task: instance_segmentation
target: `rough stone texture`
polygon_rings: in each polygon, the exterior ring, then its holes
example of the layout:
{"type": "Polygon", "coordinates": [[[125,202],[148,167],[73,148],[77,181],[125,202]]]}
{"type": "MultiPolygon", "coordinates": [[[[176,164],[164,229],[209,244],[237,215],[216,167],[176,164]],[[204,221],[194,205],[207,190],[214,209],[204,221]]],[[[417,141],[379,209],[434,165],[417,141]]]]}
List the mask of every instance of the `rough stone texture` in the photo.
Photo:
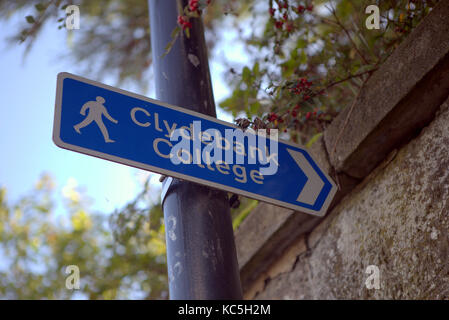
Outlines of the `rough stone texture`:
{"type": "MultiPolygon", "coordinates": [[[[283,250],[289,246],[297,237],[310,231],[318,224],[321,218],[316,217],[299,212],[270,205],[262,202],[243,222],[236,231],[235,235],[238,260],[240,268],[240,274],[243,290],[249,290],[252,283],[265,274],[267,268],[281,255],[283,250]]],[[[339,188],[329,209],[333,208],[343,197],[343,196],[351,191],[359,181],[348,176],[342,173],[337,176],[329,163],[325,148],[323,139],[321,138],[310,147],[309,151],[320,166],[324,170],[337,182],[339,188]]]]}
{"type": "MultiPolygon", "coordinates": [[[[378,176],[395,158],[398,148],[407,143],[435,118],[435,114],[449,94],[449,1],[442,1],[434,9],[378,70],[371,76],[355,102],[353,111],[348,107],[333,121],[324,134],[309,150],[323,169],[327,171],[337,184],[339,189],[330,207],[330,211],[351,191],[351,198],[362,207],[354,209],[364,213],[359,222],[352,216],[346,219],[349,225],[366,220],[369,227],[380,227],[378,220],[371,220],[372,214],[369,206],[377,202],[371,197],[371,203],[365,204],[366,197],[357,198],[378,176]],[[358,192],[352,189],[363,179],[357,187],[358,192]]],[[[321,222],[319,218],[261,203],[241,225],[236,234],[236,240],[242,285],[246,298],[250,298],[267,288],[260,296],[267,297],[296,281],[303,278],[301,288],[287,293],[279,292],[279,298],[306,297],[349,297],[354,294],[353,287],[349,289],[350,294],[346,296],[340,292],[314,291],[317,287],[310,281],[327,277],[329,288],[337,288],[337,282],[348,276],[354,283],[366,276],[363,272],[347,275],[332,246],[333,241],[341,235],[336,235],[329,244],[328,252],[307,257],[305,253],[298,253],[293,269],[300,268],[301,278],[295,271],[276,274],[274,282],[272,268],[286,257],[284,252],[291,252],[291,244],[299,237],[305,235],[321,222]],[[328,269],[318,275],[313,262],[322,267],[320,259],[336,262],[336,271],[332,274],[328,269]]],[[[398,210],[395,201],[406,198],[406,186],[412,180],[403,182],[402,195],[392,189],[381,194],[379,201],[389,199],[392,211],[398,210]],[[386,198],[396,194],[398,199],[386,198]]],[[[329,216],[307,239],[308,246],[314,247],[331,218],[329,216]]],[[[354,256],[352,261],[359,264],[360,270],[367,263],[354,256]]],[[[348,238],[348,245],[362,240],[350,234],[348,238]]],[[[388,184],[388,179],[379,178],[378,185],[388,184]]],[[[333,211],[333,216],[338,215],[335,210],[342,210],[342,205],[333,211]]],[[[359,282],[360,292],[365,292],[364,286],[359,282]]],[[[408,171],[413,175],[418,169],[408,171]]],[[[435,196],[431,193],[422,197],[435,196]]],[[[387,231],[377,230],[381,234],[387,231]]],[[[433,231],[434,237],[439,231],[433,231]]],[[[376,218],[387,219],[383,216],[376,218]]],[[[388,275],[387,269],[383,274],[388,275]]]]}
{"type": "Polygon", "coordinates": [[[259,275],[258,279],[252,282],[247,288],[244,292],[244,299],[250,299],[254,297],[257,293],[262,291],[268,281],[277,277],[281,275],[292,271],[298,261],[297,257],[302,253],[306,252],[307,248],[304,236],[300,236],[290,247],[283,252],[282,256],[275,261],[268,270],[266,270],[259,275]]]}
{"type": "Polygon", "coordinates": [[[355,102],[354,108],[347,107],[332,123],[324,134],[325,140],[331,163],[338,172],[344,172],[352,177],[364,178],[397,146],[408,141],[421,128],[429,123],[434,117],[435,113],[446,98],[449,93],[449,1],[441,1],[434,9],[369,79],[355,102]]]}
{"type": "Polygon", "coordinates": [[[279,258],[285,249],[299,236],[310,230],[319,223],[319,218],[270,205],[262,202],[245,220],[236,231],[235,236],[238,260],[240,268],[240,277],[243,290],[248,290],[250,285],[275,261],[279,258]]]}
{"type": "Polygon", "coordinates": [[[246,265],[256,252],[260,250],[264,243],[268,241],[272,235],[289,218],[292,213],[292,210],[277,207],[264,203],[260,203],[238,228],[235,234],[236,243],[245,243],[245,245],[237,246],[237,254],[240,267],[246,265]]]}
{"type": "Polygon", "coordinates": [[[389,157],[358,186],[335,207],[331,214],[305,239],[300,239],[306,246],[297,245],[286,249],[275,264],[259,277],[245,293],[246,299],[449,299],[449,124],[449,99],[441,108],[441,112],[429,126],[423,129],[419,136],[397,152],[392,152],[389,157]],[[365,272],[368,265],[377,265],[380,270],[380,289],[367,289],[364,284],[368,276],[365,272]]]}

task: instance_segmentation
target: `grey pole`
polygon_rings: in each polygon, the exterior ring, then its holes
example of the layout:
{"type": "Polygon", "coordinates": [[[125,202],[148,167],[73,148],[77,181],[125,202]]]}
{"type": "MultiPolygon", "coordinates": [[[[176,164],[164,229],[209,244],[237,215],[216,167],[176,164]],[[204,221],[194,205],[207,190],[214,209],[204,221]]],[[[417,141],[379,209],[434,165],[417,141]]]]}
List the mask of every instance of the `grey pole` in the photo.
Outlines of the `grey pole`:
{"type": "MultiPolygon", "coordinates": [[[[167,257],[170,299],[242,299],[241,287],[228,197],[226,193],[193,183],[176,179],[168,178],[164,180],[162,201],[166,228],[167,257]]],[[[193,26],[190,30],[190,39],[183,32],[167,55],[163,57],[167,44],[171,41],[171,34],[177,25],[178,6],[185,7],[188,0],[149,0],[151,39],[154,72],[156,84],[156,92],[158,100],[216,117],[215,105],[212,90],[203,25],[201,19],[191,19],[193,26]]]]}

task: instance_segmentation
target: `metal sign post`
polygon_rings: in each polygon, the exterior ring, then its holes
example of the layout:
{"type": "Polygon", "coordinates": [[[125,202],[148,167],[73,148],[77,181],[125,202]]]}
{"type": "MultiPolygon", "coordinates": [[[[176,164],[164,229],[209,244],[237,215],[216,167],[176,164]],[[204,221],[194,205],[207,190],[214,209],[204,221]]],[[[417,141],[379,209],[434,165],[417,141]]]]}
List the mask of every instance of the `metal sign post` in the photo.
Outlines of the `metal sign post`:
{"type": "MultiPolygon", "coordinates": [[[[190,182],[173,179],[166,191],[163,206],[166,228],[167,254],[170,299],[241,299],[242,295],[236,251],[228,198],[226,193],[190,182]]],[[[153,62],[157,98],[170,104],[182,106],[195,111],[215,117],[216,115],[202,23],[200,19],[194,19],[189,38],[182,34],[167,55],[163,57],[167,45],[171,40],[171,33],[177,27],[178,3],[183,7],[187,5],[187,1],[163,0],[149,0],[150,22],[153,62]]]]}

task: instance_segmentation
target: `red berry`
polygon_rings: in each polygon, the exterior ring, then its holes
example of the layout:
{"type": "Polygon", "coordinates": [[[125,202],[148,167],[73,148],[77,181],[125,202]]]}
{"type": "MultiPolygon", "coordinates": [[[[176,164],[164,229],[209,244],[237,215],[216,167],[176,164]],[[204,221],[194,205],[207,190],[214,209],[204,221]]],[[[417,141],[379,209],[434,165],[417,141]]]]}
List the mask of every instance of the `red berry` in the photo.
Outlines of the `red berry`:
{"type": "Polygon", "coordinates": [[[311,115],[311,112],[307,112],[306,116],[306,120],[310,119],[311,115]]]}
{"type": "Polygon", "coordinates": [[[271,113],[268,117],[268,121],[270,122],[274,122],[277,118],[277,115],[275,113],[271,113]]]}
{"type": "Polygon", "coordinates": [[[192,26],[191,22],[189,22],[187,17],[183,16],[178,16],[178,18],[177,20],[179,25],[181,25],[182,29],[185,30],[187,28],[191,28],[192,26]]]}
{"type": "Polygon", "coordinates": [[[283,25],[283,22],[281,21],[277,21],[275,22],[275,26],[277,29],[281,29],[283,25]]]}
{"type": "Polygon", "coordinates": [[[199,5],[198,1],[200,0],[190,0],[189,3],[189,10],[193,12],[198,10],[199,9],[199,5]]]}
{"type": "Polygon", "coordinates": [[[300,87],[307,87],[309,83],[306,78],[301,78],[297,85],[298,87],[302,86],[300,87]]]}
{"type": "Polygon", "coordinates": [[[297,113],[294,109],[291,113],[292,117],[296,117],[297,115],[297,113]]]}
{"type": "Polygon", "coordinates": [[[270,15],[273,16],[274,16],[275,12],[275,9],[274,8],[270,8],[269,11],[270,15]]]}
{"type": "Polygon", "coordinates": [[[299,5],[297,9],[298,13],[302,14],[303,12],[304,14],[305,9],[306,8],[302,5],[299,5]]]}

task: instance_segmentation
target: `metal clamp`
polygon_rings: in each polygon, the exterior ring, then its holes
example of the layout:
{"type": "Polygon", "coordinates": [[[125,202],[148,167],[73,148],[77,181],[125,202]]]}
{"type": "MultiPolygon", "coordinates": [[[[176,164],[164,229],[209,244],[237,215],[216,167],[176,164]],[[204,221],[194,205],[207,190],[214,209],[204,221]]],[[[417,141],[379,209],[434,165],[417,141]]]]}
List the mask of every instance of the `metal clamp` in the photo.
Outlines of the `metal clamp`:
{"type": "Polygon", "coordinates": [[[173,178],[171,177],[167,177],[163,180],[162,184],[163,182],[161,193],[161,205],[163,206],[165,198],[167,194],[167,192],[173,181],[173,178]]]}

